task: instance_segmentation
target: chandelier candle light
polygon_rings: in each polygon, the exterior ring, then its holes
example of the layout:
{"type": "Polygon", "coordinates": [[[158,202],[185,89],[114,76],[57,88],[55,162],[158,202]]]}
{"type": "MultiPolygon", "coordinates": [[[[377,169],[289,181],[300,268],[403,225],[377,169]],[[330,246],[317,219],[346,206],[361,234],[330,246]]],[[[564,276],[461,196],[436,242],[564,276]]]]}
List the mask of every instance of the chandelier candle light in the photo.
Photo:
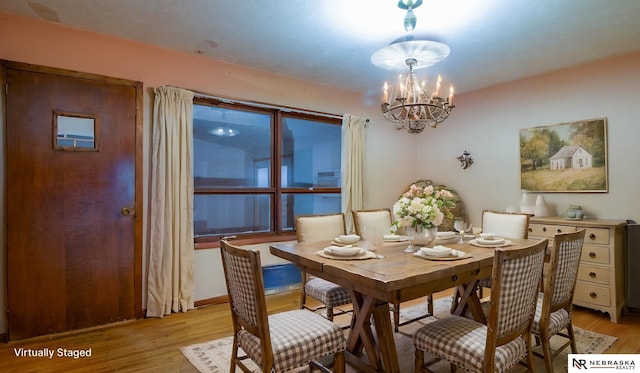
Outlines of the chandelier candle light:
{"type": "Polygon", "coordinates": [[[422,0],[401,0],[397,3],[399,8],[407,11],[404,21],[404,28],[411,34],[395,40],[390,44],[375,52],[371,57],[371,62],[376,66],[387,69],[394,69],[409,67],[409,73],[404,80],[401,74],[397,89],[392,89],[385,81],[383,89],[383,101],[380,109],[387,120],[396,124],[396,129],[407,129],[409,133],[420,133],[428,126],[434,128],[448,118],[451,111],[454,107],[453,102],[454,88],[450,85],[448,98],[441,97],[442,78],[438,76],[434,89],[429,91],[425,82],[419,83],[415,75],[414,70],[430,66],[439,62],[449,55],[450,49],[446,44],[436,41],[417,38],[411,33],[415,28],[417,18],[412,10],[422,5],[422,0]]]}
{"type": "Polygon", "coordinates": [[[392,88],[385,82],[383,88],[383,101],[381,109],[386,119],[395,123],[397,129],[407,128],[409,133],[420,133],[427,125],[433,128],[446,119],[454,107],[453,103],[454,89],[451,85],[449,89],[449,96],[444,100],[440,95],[442,79],[439,75],[434,90],[430,93],[424,80],[420,85],[412,67],[418,62],[413,58],[407,58],[406,63],[409,67],[409,72],[405,80],[400,74],[397,90],[392,88]]]}

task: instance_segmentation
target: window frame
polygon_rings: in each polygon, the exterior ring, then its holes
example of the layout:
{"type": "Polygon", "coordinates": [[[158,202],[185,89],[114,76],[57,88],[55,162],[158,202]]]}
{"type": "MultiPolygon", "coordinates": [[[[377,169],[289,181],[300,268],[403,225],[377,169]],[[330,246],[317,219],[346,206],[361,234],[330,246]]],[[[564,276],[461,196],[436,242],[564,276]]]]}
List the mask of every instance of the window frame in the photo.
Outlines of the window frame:
{"type": "MultiPolygon", "coordinates": [[[[237,239],[233,241],[240,244],[248,244],[292,240],[296,239],[295,229],[285,229],[281,220],[283,195],[290,194],[341,194],[341,186],[335,187],[282,187],[281,183],[282,171],[282,125],[284,117],[320,122],[325,124],[342,126],[342,117],[332,114],[318,113],[305,110],[257,103],[243,102],[206,97],[196,95],[193,100],[194,105],[212,106],[226,109],[250,111],[265,114],[270,114],[272,123],[271,130],[271,162],[270,187],[198,187],[194,186],[194,196],[199,195],[249,195],[268,194],[273,202],[271,213],[271,224],[272,230],[268,232],[233,234],[237,239]]],[[[194,233],[194,243],[196,249],[202,249],[218,247],[220,239],[229,234],[198,235],[194,233]]]]}

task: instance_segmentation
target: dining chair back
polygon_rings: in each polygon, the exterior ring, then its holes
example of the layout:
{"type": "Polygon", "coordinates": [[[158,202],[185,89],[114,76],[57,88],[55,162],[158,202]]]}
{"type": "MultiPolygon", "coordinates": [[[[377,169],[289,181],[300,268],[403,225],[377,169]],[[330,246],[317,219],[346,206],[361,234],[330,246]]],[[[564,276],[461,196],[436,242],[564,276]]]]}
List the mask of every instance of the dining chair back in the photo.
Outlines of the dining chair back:
{"type": "Polygon", "coordinates": [[[428,371],[426,367],[436,361],[424,362],[425,351],[446,360],[451,364],[471,372],[505,372],[526,358],[528,366],[533,367],[533,356],[531,346],[531,332],[540,280],[543,269],[545,249],[549,240],[545,239],[523,248],[499,248],[495,250],[492,274],[491,302],[487,325],[465,317],[453,315],[429,323],[421,328],[414,334],[415,358],[415,372],[428,371]]]}
{"type": "Polygon", "coordinates": [[[245,249],[232,245],[224,238],[221,242],[221,253],[223,267],[230,304],[234,334],[230,371],[235,371],[236,365],[245,372],[251,372],[243,360],[249,358],[260,367],[262,372],[282,372],[308,365],[317,367],[322,365],[317,361],[326,356],[333,356],[334,372],[345,372],[345,355],[346,341],[341,328],[323,317],[307,310],[294,310],[268,315],[264,289],[264,281],[262,276],[260,255],[258,251],[245,249]],[[239,347],[247,354],[237,355],[239,347]]]}
{"type": "MultiPolygon", "coordinates": [[[[393,217],[389,208],[384,208],[380,209],[360,210],[352,210],[356,234],[368,240],[368,235],[373,234],[385,235],[389,233],[389,229],[393,221],[393,217]]],[[[391,309],[393,313],[394,321],[394,330],[398,333],[399,327],[428,317],[433,315],[433,294],[427,295],[427,312],[413,317],[400,323],[400,301],[393,303],[391,309]]]]}
{"type": "Polygon", "coordinates": [[[542,354],[547,372],[553,372],[553,359],[570,344],[572,353],[576,354],[577,352],[571,317],[573,299],[585,233],[585,229],[575,232],[555,234],[551,248],[549,265],[543,276],[543,291],[538,294],[537,305],[532,331],[536,339],[536,343],[542,345],[542,354]],[[554,351],[551,350],[550,339],[555,335],[559,335],[568,339],[565,343],[554,351]]]}
{"type": "MultiPolygon", "coordinates": [[[[315,311],[322,308],[326,309],[325,316],[332,321],[335,316],[351,311],[347,309],[336,312],[335,308],[341,306],[346,305],[351,303],[351,296],[348,290],[336,284],[326,280],[308,275],[304,270],[302,276],[303,286],[301,298],[300,307],[315,311]],[[312,307],[307,304],[307,296],[319,301],[321,305],[317,307],[312,307]]],[[[296,217],[296,233],[298,242],[310,242],[329,241],[338,236],[346,234],[346,225],[343,212],[335,214],[311,215],[300,215],[296,217]]]]}
{"type": "Polygon", "coordinates": [[[346,225],[345,218],[343,213],[337,213],[335,214],[309,215],[300,215],[296,217],[296,234],[298,242],[309,242],[328,241],[340,235],[346,234],[346,225]]]}
{"type": "Polygon", "coordinates": [[[500,212],[484,210],[482,214],[482,232],[489,233],[487,232],[494,233],[498,236],[505,238],[516,239],[524,239],[528,238],[528,233],[530,214],[510,212],[500,212]]]}
{"type": "Polygon", "coordinates": [[[365,238],[368,234],[377,233],[381,235],[389,234],[391,225],[393,223],[390,208],[382,208],[380,209],[358,210],[352,210],[352,214],[355,228],[355,233],[361,237],[365,238]]]}
{"type": "MultiPolygon", "coordinates": [[[[502,212],[483,210],[482,217],[482,232],[489,233],[494,233],[500,237],[514,239],[524,239],[528,238],[528,234],[530,215],[525,213],[507,212],[502,212]]],[[[481,298],[483,293],[482,288],[491,288],[491,283],[490,279],[484,279],[479,282],[479,291],[481,298]]]]}

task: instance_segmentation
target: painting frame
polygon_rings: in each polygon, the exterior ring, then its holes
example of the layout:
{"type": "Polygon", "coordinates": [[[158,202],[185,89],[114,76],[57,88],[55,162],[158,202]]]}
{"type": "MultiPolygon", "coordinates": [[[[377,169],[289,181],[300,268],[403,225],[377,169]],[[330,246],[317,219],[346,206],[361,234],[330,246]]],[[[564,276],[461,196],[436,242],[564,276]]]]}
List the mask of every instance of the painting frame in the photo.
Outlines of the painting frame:
{"type": "Polygon", "coordinates": [[[520,186],[522,190],[543,193],[607,193],[609,188],[608,182],[607,117],[601,117],[521,129],[519,133],[520,177],[520,186]]]}

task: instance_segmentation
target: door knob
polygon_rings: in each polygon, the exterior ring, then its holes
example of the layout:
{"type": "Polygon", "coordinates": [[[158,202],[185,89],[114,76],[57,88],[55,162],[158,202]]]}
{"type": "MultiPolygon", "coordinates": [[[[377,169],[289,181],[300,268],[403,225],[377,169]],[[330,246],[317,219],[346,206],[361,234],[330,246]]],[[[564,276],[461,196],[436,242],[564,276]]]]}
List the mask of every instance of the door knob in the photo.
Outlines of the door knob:
{"type": "Polygon", "coordinates": [[[133,208],[123,207],[121,210],[122,215],[127,216],[131,215],[135,215],[135,210],[133,208]]]}

